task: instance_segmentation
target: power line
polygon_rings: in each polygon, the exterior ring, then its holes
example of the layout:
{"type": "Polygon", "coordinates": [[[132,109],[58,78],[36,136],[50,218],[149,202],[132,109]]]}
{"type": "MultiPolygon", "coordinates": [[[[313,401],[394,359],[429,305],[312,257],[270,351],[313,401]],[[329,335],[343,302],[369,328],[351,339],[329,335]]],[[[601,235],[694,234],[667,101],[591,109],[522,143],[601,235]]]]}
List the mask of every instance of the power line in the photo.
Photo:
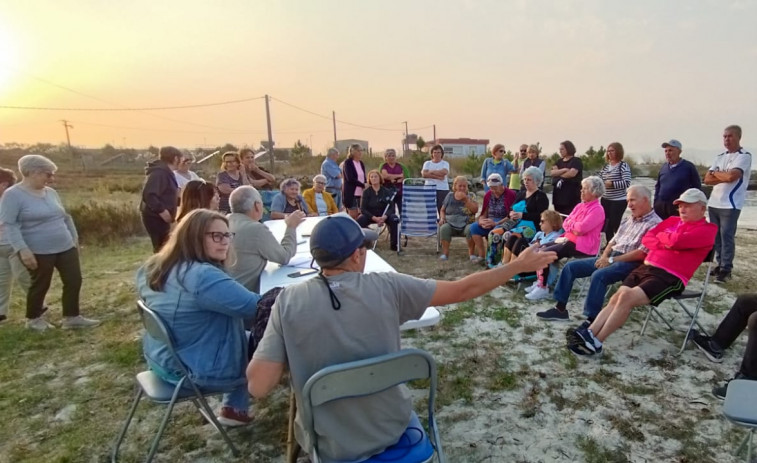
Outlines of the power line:
{"type": "Polygon", "coordinates": [[[235,104],[262,99],[264,97],[252,97],[241,99],[224,101],[220,102],[206,103],[188,105],[153,107],[128,108],[81,108],[59,107],[38,107],[24,106],[0,105],[0,108],[5,109],[31,110],[50,111],[105,111],[109,112],[130,111],[145,111],[168,110],[187,109],[209,107],[235,104]]]}
{"type": "MultiPolygon", "coordinates": [[[[402,132],[402,129],[389,129],[383,128],[376,126],[367,126],[363,125],[340,120],[337,119],[336,122],[343,124],[365,129],[374,130],[393,132],[402,132]]],[[[331,117],[311,111],[301,107],[292,104],[279,99],[275,97],[270,97],[274,100],[285,105],[301,111],[321,118],[330,120],[331,117]]],[[[389,124],[382,124],[385,125],[391,125],[389,124]]]]}

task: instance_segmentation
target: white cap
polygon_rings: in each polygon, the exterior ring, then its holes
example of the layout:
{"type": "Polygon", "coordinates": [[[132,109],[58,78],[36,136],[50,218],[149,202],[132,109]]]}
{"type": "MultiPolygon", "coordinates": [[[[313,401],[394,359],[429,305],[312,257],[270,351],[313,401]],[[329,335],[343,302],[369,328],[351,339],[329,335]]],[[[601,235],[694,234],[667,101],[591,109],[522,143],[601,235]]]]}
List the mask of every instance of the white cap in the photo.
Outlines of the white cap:
{"type": "Polygon", "coordinates": [[[695,188],[691,188],[682,193],[680,197],[673,202],[675,204],[683,203],[687,203],[691,204],[699,202],[707,204],[707,198],[704,192],[699,189],[695,188]]]}

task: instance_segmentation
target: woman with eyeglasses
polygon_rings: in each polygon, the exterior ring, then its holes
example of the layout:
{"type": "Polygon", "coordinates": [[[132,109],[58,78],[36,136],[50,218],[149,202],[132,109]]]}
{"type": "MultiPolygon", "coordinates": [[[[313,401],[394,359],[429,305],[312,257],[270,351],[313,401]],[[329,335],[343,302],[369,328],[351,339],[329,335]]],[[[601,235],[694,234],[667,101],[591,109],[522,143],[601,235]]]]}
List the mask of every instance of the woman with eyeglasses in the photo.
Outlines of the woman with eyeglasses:
{"type": "Polygon", "coordinates": [[[361,200],[367,179],[365,166],[361,159],[363,152],[361,144],[351,144],[348,150],[348,156],[342,164],[343,178],[343,192],[345,209],[353,219],[357,219],[359,213],[361,200]]]}
{"type": "Polygon", "coordinates": [[[56,191],[49,186],[53,179],[58,166],[42,155],[25,155],[18,160],[18,168],[22,176],[22,180],[4,192],[0,201],[0,222],[3,227],[2,240],[10,245],[30,274],[31,283],[27,293],[26,308],[27,328],[40,331],[55,327],[44,319],[44,300],[50,286],[54,270],[57,269],[62,283],[61,305],[63,313],[62,328],[67,329],[97,326],[99,321],[85,318],[80,315],[80,292],[82,280],[78,248],[78,234],[71,216],[66,212],[56,191]]]}
{"type": "Polygon", "coordinates": [[[505,151],[505,146],[501,144],[497,144],[493,146],[491,159],[490,157],[484,160],[481,171],[481,180],[484,185],[485,192],[489,191],[487,180],[491,174],[496,173],[500,175],[503,181],[505,186],[509,185],[508,176],[510,173],[515,171],[515,169],[508,159],[504,159],[505,151]]]}
{"type": "Polygon", "coordinates": [[[326,176],[319,174],[313,178],[313,187],[303,191],[303,196],[304,200],[307,205],[309,210],[315,213],[319,216],[325,216],[337,213],[338,209],[334,200],[330,193],[325,191],[326,183],[326,176]]]}
{"type": "Polygon", "coordinates": [[[202,180],[200,176],[194,172],[190,170],[190,166],[193,162],[192,158],[187,157],[183,157],[174,171],[175,176],[179,190],[181,190],[185,187],[188,182],[198,180],[202,180]]]}
{"type": "Polygon", "coordinates": [[[238,153],[233,151],[228,151],[222,155],[222,171],[218,173],[216,180],[216,185],[220,194],[220,201],[219,210],[225,213],[230,213],[229,202],[229,196],[234,189],[242,185],[248,184],[247,178],[241,169],[241,162],[238,153]]]}
{"type": "Polygon", "coordinates": [[[605,156],[607,163],[599,173],[599,177],[604,181],[606,190],[601,199],[601,203],[605,213],[605,222],[603,230],[605,234],[606,242],[610,242],[618,229],[623,216],[627,207],[627,191],[631,182],[631,169],[628,163],[623,161],[624,155],[624,150],[622,145],[618,142],[613,142],[608,145],[605,156]]]}
{"type": "Polygon", "coordinates": [[[395,202],[397,207],[398,213],[401,214],[402,200],[402,188],[405,177],[405,168],[403,165],[396,161],[397,155],[395,149],[387,149],[384,156],[385,162],[379,166],[379,170],[384,180],[384,187],[395,190],[396,192],[395,202]]]}
{"type": "Polygon", "coordinates": [[[300,182],[293,178],[287,178],[280,183],[280,192],[274,196],[270,208],[271,212],[270,216],[273,220],[286,218],[290,214],[295,211],[300,211],[309,216],[314,216],[318,213],[310,211],[302,195],[300,195],[300,182]]]}
{"type": "Polygon", "coordinates": [[[180,205],[176,221],[181,221],[187,214],[193,210],[202,208],[219,211],[220,197],[216,186],[203,180],[192,180],[186,184],[182,191],[180,205]]]}
{"type": "MultiPolygon", "coordinates": [[[[136,279],[139,296],[150,309],[156,312],[168,329],[178,357],[190,373],[192,381],[202,388],[224,389],[228,392],[224,394],[218,421],[225,426],[241,426],[249,424],[252,420],[249,412],[250,402],[245,374],[248,358],[248,339],[242,322],[246,318],[253,318],[256,312],[259,295],[246,289],[226,272],[226,266],[235,259],[229,254],[233,234],[229,232],[228,219],[220,213],[204,209],[196,209],[188,214],[177,226],[164,246],[137,271],[136,279]]],[[[176,385],[180,370],[163,344],[145,333],[143,337],[143,352],[150,369],[165,381],[176,385]]]]}

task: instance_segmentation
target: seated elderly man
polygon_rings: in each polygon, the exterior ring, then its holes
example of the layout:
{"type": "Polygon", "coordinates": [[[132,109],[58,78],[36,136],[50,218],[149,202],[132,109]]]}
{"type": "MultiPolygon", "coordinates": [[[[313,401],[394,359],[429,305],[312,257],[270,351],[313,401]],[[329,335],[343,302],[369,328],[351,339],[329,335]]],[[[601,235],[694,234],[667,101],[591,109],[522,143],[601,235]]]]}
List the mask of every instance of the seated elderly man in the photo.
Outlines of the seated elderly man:
{"type": "Polygon", "coordinates": [[[304,191],[302,196],[310,211],[317,213],[318,216],[325,216],[337,213],[338,209],[336,204],[330,193],[325,191],[326,183],[326,176],[319,174],[313,178],[313,187],[304,191]]]}
{"type": "Polygon", "coordinates": [[[256,293],[260,293],[260,275],[269,261],[284,265],[296,254],[296,228],[304,221],[305,215],[302,211],[295,211],[289,214],[284,220],[287,226],[281,242],[277,241],[271,232],[260,220],[263,214],[263,202],[260,194],[253,186],[242,186],[235,189],[230,196],[229,201],[231,212],[229,219],[230,232],[235,234],[231,243],[236,255],[236,260],[229,270],[230,275],[246,288],[256,293]]]}
{"type": "MultiPolygon", "coordinates": [[[[536,270],[555,260],[555,253],[524,251],[519,258],[505,266],[470,275],[456,281],[425,280],[394,272],[364,273],[368,241],[378,239],[375,232],[363,229],[346,214],[341,213],[324,218],[315,226],[310,239],[311,253],[323,271],[318,277],[287,287],[276,300],[264,335],[247,370],[249,392],[256,398],[264,397],[278,385],[285,369],[288,365],[297,403],[302,403],[302,390],[307,380],[324,367],[395,352],[400,349],[400,323],[421,317],[427,307],[445,305],[470,299],[492,290],[520,272],[536,270]]],[[[422,429],[413,411],[413,401],[403,384],[369,396],[343,399],[324,404],[314,409],[315,429],[319,436],[319,453],[325,461],[362,461],[396,443],[410,426],[422,429]]],[[[313,444],[305,439],[299,412],[295,422],[295,436],[305,450],[311,453],[313,444]]]]}
{"type": "Polygon", "coordinates": [[[307,215],[314,216],[318,214],[311,212],[300,193],[301,183],[293,178],[287,178],[280,183],[280,192],[274,196],[271,205],[271,219],[283,219],[288,215],[295,211],[301,211],[307,215]]]}
{"type": "Polygon", "coordinates": [[[578,278],[591,277],[589,288],[584,306],[584,314],[589,321],[593,321],[601,310],[608,286],[624,279],[643,261],[648,250],[641,244],[642,238],[649,230],[662,221],[652,209],[651,192],[646,186],[634,185],[627,190],[626,198],[631,215],[622,222],[617,233],[609,243],[600,257],[572,260],[563,267],[554,291],[555,307],[536,314],[540,319],[554,321],[569,321],[569,314],[566,307],[574,281],[578,278]]]}
{"type": "Polygon", "coordinates": [[[603,344],[607,337],[623,325],[634,307],[651,304],[656,306],[666,299],[681,293],[696,270],[714,246],[717,226],[706,221],[705,216],[707,198],[701,190],[691,188],[683,193],[675,202],[678,207],[680,217],[672,216],[661,222],[644,235],[641,244],[649,250],[643,264],[633,270],[597,317],[590,325],[586,322],[576,329],[567,332],[568,347],[574,354],[588,356],[601,353],[603,344]]]}

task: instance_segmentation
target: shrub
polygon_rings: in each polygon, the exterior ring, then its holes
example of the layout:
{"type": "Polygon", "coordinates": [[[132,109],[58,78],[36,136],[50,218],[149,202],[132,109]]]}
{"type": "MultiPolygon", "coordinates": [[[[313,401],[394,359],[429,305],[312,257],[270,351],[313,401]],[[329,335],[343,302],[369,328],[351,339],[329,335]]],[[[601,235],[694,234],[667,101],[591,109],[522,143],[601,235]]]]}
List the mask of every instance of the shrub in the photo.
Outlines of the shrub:
{"type": "Polygon", "coordinates": [[[71,215],[78,230],[80,242],[86,244],[112,244],[133,236],[145,234],[143,228],[139,211],[135,204],[128,202],[105,201],[89,200],[89,201],[68,207],[68,211],[71,215]]]}

